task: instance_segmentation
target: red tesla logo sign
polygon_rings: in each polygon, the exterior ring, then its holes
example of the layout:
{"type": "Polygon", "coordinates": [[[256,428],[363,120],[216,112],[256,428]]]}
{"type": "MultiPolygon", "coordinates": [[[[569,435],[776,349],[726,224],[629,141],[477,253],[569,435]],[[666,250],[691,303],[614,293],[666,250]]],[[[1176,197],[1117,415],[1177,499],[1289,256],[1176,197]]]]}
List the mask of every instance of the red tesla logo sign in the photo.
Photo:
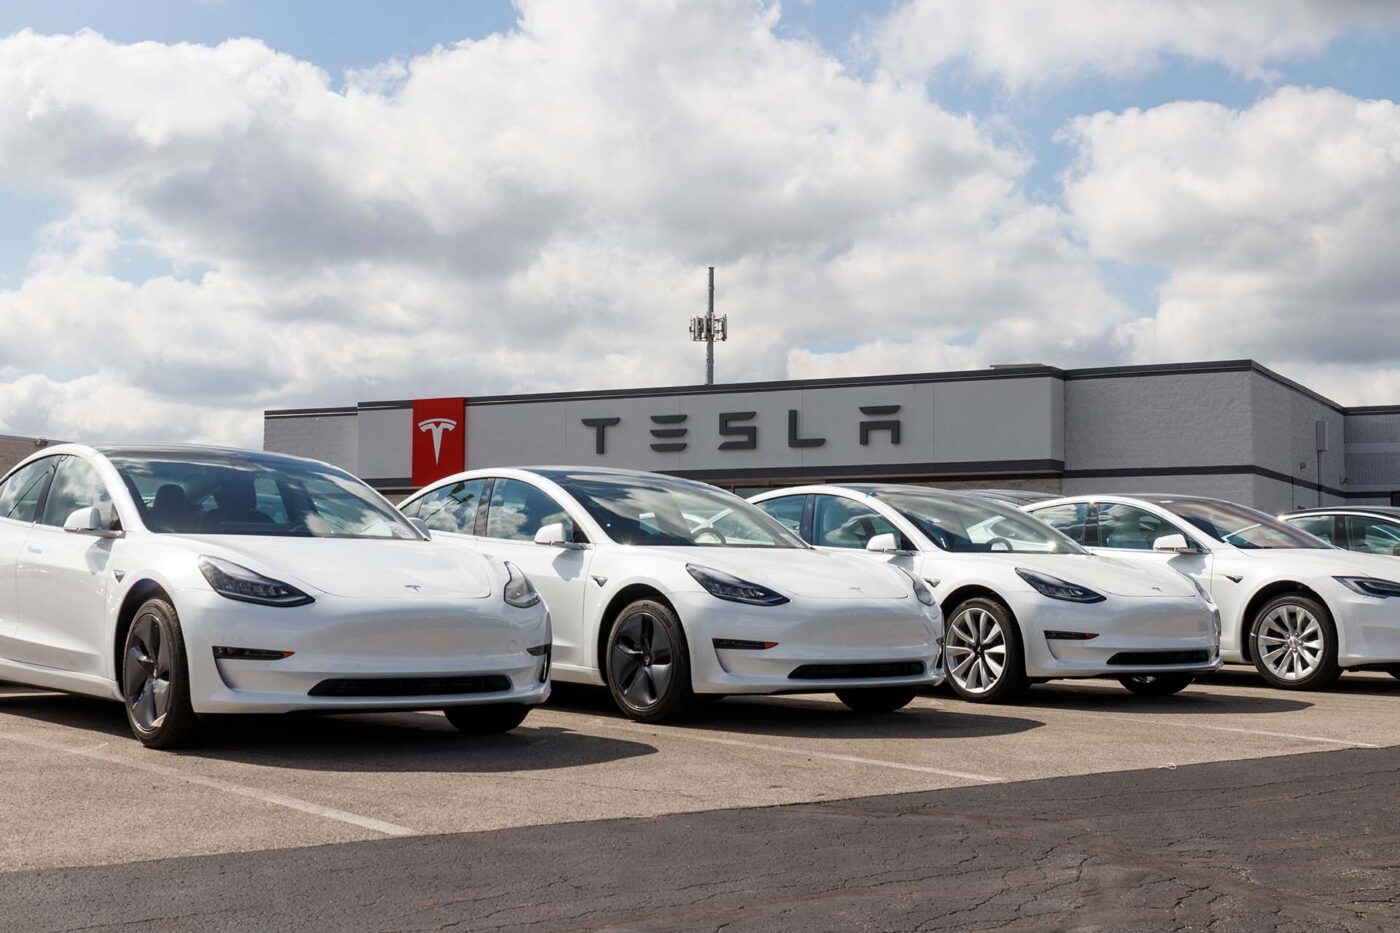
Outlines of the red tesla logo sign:
{"type": "Polygon", "coordinates": [[[465,397],[414,400],[412,434],[412,483],[419,487],[465,469],[465,397]]]}

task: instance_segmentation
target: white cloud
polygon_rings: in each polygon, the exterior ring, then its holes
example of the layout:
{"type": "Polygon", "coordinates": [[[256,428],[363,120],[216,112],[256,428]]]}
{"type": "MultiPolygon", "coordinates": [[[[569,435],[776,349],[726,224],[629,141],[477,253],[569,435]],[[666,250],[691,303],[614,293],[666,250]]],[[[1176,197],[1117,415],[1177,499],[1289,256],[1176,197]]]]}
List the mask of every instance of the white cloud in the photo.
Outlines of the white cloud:
{"type": "Polygon", "coordinates": [[[1151,359],[1252,356],[1296,373],[1316,372],[1342,400],[1373,396],[1382,382],[1400,396],[1400,381],[1385,374],[1400,355],[1400,265],[1395,260],[1395,218],[1400,215],[1400,107],[1389,101],[1363,101],[1336,91],[1286,88],[1242,111],[1202,102],[1175,103],[1145,111],[1099,114],[1077,120],[1065,136],[1079,147],[1080,159],[1066,179],[1067,203],[1096,258],[1160,264],[1168,269],[1155,321],[1136,328],[1139,355],[1151,359]],[[1353,372],[1349,385],[1339,384],[1338,372],[1353,372]]]}
{"type": "Polygon", "coordinates": [[[262,408],[382,397],[693,382],[702,358],[684,332],[685,317],[703,309],[704,265],[719,265],[720,311],[730,313],[734,340],[720,351],[720,378],[772,377],[818,369],[939,367],[945,357],[969,364],[1042,358],[1065,364],[1123,353],[1131,314],[1101,286],[1095,266],[1058,208],[1028,202],[1021,192],[1029,157],[993,141],[974,119],[945,112],[916,84],[853,75],[812,44],[776,36],[777,9],[745,0],[602,0],[589,4],[527,0],[517,30],[350,75],[342,92],[317,68],[247,39],[216,46],[115,43],[95,34],[0,38],[0,186],[60,194],[72,207],[48,232],[21,286],[0,293],[0,430],[58,435],[258,441],[262,408]],[[173,273],[122,281],[119,258],[134,248],[170,264],[173,273]]]}
{"type": "Polygon", "coordinates": [[[949,63],[962,63],[976,76],[995,79],[1014,89],[1092,73],[1122,75],[1148,71],[1169,54],[1215,63],[1252,78],[1269,77],[1271,65],[1323,51],[1337,37],[1354,29],[1400,22],[1400,7],[1389,0],[1060,0],[907,0],[874,26],[862,43],[884,68],[903,75],[923,75],[949,63]]]}

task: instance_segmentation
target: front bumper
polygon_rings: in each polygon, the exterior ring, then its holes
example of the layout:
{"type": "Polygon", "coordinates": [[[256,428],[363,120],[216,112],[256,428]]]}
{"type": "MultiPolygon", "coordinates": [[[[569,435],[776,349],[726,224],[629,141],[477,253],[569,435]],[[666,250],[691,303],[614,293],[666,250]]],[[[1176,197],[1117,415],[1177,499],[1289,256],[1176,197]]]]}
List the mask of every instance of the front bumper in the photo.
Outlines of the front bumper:
{"type": "Polygon", "coordinates": [[[1379,598],[1360,595],[1338,583],[1332,590],[1324,594],[1325,600],[1334,617],[1339,637],[1338,664],[1344,668],[1377,665],[1400,664],[1400,598],[1379,598]]]}
{"type": "Polygon", "coordinates": [[[192,590],[179,593],[177,606],[184,631],[193,707],[197,713],[263,713],[444,708],[448,706],[500,703],[538,704],[548,699],[548,653],[532,654],[530,649],[551,644],[549,617],[542,603],[529,609],[514,609],[497,600],[365,600],[322,596],[308,606],[281,608],[240,603],[207,591],[192,590]],[[292,655],[278,660],[216,658],[214,647],[290,651],[292,655]]]}
{"type": "Polygon", "coordinates": [[[671,595],[689,638],[694,690],[698,693],[745,694],[812,693],[867,687],[934,686],[944,679],[941,655],[942,619],[936,607],[925,607],[912,598],[884,600],[825,600],[796,598],[781,606],[753,606],[719,600],[705,592],[684,592],[671,595]],[[752,643],[752,647],[723,647],[733,642],[752,643]]]}
{"type": "Polygon", "coordinates": [[[1103,603],[1083,604],[1052,600],[1033,594],[1018,594],[1009,601],[1023,632],[1027,675],[1034,678],[1083,678],[1172,673],[1207,673],[1220,669],[1219,615],[1198,599],[1111,598],[1103,603]],[[1092,633],[1095,637],[1083,640],[1049,637],[1055,633],[1092,633]]]}

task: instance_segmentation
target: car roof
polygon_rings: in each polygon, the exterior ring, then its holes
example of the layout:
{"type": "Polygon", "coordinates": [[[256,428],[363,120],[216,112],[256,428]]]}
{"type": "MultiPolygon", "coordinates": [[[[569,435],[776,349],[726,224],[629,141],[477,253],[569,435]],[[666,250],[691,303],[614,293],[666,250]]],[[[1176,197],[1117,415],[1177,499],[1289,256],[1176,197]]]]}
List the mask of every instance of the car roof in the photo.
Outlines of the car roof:
{"type": "Polygon", "coordinates": [[[877,497],[886,494],[901,494],[950,499],[983,499],[973,490],[952,490],[940,487],[914,484],[888,483],[828,483],[811,485],[850,490],[877,497]]]}
{"type": "Polygon", "coordinates": [[[1362,505],[1357,506],[1345,505],[1333,506],[1314,507],[1292,510],[1283,514],[1291,516],[1313,514],[1325,514],[1348,513],[1373,515],[1383,517],[1400,517],[1400,507],[1388,506],[1362,505]]]}

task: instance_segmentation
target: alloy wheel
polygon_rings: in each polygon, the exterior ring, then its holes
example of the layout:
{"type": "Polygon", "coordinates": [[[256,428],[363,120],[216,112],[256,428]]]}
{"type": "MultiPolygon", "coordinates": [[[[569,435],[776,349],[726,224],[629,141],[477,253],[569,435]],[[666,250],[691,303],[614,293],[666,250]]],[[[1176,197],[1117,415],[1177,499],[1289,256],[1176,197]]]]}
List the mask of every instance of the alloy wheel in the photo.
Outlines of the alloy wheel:
{"type": "Polygon", "coordinates": [[[611,673],[622,696],[636,709],[643,710],[656,705],[666,694],[671,685],[674,669],[673,645],[663,625],[655,616],[647,612],[639,612],[628,616],[619,623],[620,627],[614,639],[611,660],[611,673]]]}
{"type": "Polygon", "coordinates": [[[958,686],[969,693],[978,694],[987,692],[994,688],[1003,676],[1007,655],[1005,634],[996,618],[984,608],[972,606],[957,614],[950,625],[945,638],[945,653],[947,657],[947,670],[958,686]]]}
{"type": "Polygon", "coordinates": [[[1325,637],[1321,623],[1310,611],[1299,605],[1286,603],[1276,607],[1264,618],[1258,630],[1257,643],[1260,658],[1269,671],[1280,679],[1290,681],[1304,680],[1318,670],[1325,649],[1325,637]]]}
{"type": "Polygon", "coordinates": [[[154,613],[146,612],[137,618],[133,624],[125,657],[123,682],[125,698],[132,720],[142,731],[151,732],[159,729],[171,706],[171,652],[168,634],[161,620],[154,613]]]}

